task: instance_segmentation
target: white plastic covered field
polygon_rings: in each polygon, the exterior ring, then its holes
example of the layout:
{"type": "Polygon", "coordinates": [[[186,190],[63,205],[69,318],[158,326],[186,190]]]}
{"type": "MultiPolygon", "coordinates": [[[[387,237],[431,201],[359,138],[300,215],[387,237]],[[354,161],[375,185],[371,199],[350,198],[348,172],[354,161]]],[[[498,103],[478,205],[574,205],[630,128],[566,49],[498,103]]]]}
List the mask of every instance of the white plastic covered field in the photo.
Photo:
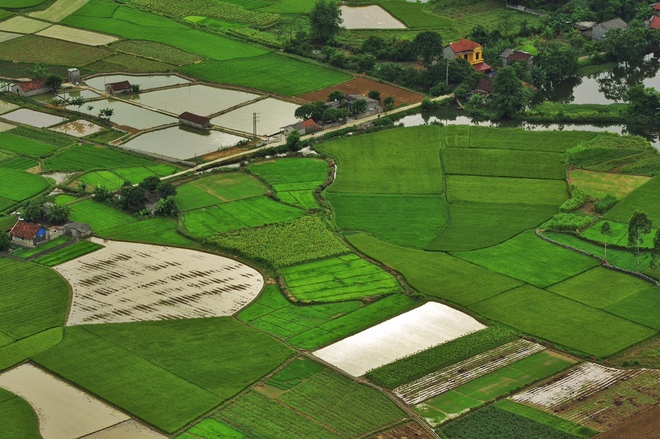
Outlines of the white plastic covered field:
{"type": "Polygon", "coordinates": [[[386,321],[317,351],[313,353],[319,358],[337,367],[354,376],[360,376],[372,369],[377,368],[413,354],[485,328],[481,323],[466,314],[440,303],[430,302],[422,306],[386,321]]]}
{"type": "Polygon", "coordinates": [[[0,386],[26,400],[32,407],[37,415],[40,433],[44,439],[77,439],[90,434],[97,438],[154,439],[165,438],[164,436],[134,421],[126,414],[38,368],[30,364],[24,364],[0,374],[0,386]],[[112,434],[113,430],[125,433],[119,436],[112,434]]]}
{"type": "Polygon", "coordinates": [[[224,316],[232,315],[252,301],[261,290],[264,282],[260,272],[237,261],[219,256],[192,250],[152,245],[111,241],[107,241],[104,248],[54,267],[71,284],[73,291],[72,303],[67,325],[126,322],[224,316]]]}

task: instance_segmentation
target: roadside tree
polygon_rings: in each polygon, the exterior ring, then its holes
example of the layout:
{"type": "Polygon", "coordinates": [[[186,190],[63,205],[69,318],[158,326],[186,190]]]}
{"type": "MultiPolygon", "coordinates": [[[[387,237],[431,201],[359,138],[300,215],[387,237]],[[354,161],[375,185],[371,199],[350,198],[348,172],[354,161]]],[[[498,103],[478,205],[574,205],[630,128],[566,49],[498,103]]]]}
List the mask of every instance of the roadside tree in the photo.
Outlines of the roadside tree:
{"type": "Polygon", "coordinates": [[[640,269],[640,247],[643,242],[643,235],[651,232],[652,222],[643,211],[636,210],[630,218],[628,228],[628,247],[632,253],[636,256],[637,260],[638,272],[640,269]]]}
{"type": "Polygon", "coordinates": [[[607,238],[612,236],[613,232],[609,223],[607,221],[602,224],[600,231],[601,235],[605,236],[604,243],[604,259],[607,260],[607,245],[608,243],[607,238]]]}

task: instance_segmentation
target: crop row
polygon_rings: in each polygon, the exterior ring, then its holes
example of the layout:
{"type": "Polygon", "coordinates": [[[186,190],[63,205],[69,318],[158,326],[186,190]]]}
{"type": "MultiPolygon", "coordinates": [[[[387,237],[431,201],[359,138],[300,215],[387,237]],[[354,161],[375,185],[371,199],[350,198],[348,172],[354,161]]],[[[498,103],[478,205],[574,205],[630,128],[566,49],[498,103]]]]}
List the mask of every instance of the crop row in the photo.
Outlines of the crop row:
{"type": "Polygon", "coordinates": [[[41,256],[35,259],[34,262],[51,267],[90,253],[103,247],[102,245],[87,241],[81,241],[65,247],[64,247],[46,255],[41,256]]]}
{"type": "Polygon", "coordinates": [[[70,145],[74,143],[74,141],[71,137],[55,133],[49,130],[40,130],[21,126],[11,130],[9,133],[13,135],[21,136],[57,147],[62,147],[70,145]]]}

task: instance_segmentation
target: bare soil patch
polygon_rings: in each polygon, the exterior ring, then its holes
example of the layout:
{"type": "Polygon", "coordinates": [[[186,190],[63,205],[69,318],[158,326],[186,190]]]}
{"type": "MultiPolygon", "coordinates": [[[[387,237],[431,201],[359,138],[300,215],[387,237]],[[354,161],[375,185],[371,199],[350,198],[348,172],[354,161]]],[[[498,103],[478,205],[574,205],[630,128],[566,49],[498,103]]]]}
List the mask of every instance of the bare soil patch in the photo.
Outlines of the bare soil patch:
{"type": "Polygon", "coordinates": [[[640,414],[602,434],[598,435],[595,439],[620,439],[624,438],[647,439],[657,439],[660,435],[660,406],[657,406],[640,414]]]}
{"type": "Polygon", "coordinates": [[[406,424],[384,432],[379,433],[370,437],[369,439],[433,439],[434,437],[425,430],[416,422],[413,422],[406,424]]]}
{"type": "Polygon", "coordinates": [[[381,95],[381,101],[388,96],[393,96],[395,99],[395,106],[402,104],[411,104],[421,102],[425,97],[424,95],[395,86],[383,83],[362,77],[355,77],[352,80],[310,93],[297,96],[310,102],[319,101],[326,101],[329,94],[333,91],[338,90],[342,91],[345,95],[352,94],[362,94],[366,96],[370,90],[374,90],[379,91],[381,95]]]}

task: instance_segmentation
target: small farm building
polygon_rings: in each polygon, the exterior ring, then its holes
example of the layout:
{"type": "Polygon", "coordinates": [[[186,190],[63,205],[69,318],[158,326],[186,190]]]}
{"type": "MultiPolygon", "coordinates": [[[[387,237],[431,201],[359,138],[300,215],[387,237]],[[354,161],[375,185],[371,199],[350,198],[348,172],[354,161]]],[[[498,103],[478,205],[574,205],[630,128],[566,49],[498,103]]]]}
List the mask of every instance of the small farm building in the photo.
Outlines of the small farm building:
{"type": "Polygon", "coordinates": [[[92,229],[88,224],[76,222],[69,222],[62,227],[65,235],[73,237],[75,239],[81,239],[90,236],[92,233],[92,229]]]}
{"type": "Polygon", "coordinates": [[[593,28],[591,34],[591,38],[597,41],[603,41],[606,35],[609,30],[614,29],[624,29],[628,27],[626,22],[619,18],[616,18],[611,20],[604,22],[596,24],[593,28]]]}
{"type": "Polygon", "coordinates": [[[656,30],[660,29],[660,16],[654,15],[650,20],[648,24],[648,28],[656,30]]]}
{"type": "Polygon", "coordinates": [[[573,24],[573,27],[579,31],[584,38],[591,38],[591,35],[593,28],[597,23],[594,21],[580,21],[582,22],[577,22],[573,24]]]}
{"type": "Polygon", "coordinates": [[[376,111],[380,110],[380,105],[379,101],[362,95],[355,94],[345,96],[345,100],[350,104],[358,100],[365,100],[367,104],[367,108],[366,112],[376,111]]]}
{"type": "Polygon", "coordinates": [[[493,79],[485,78],[481,78],[473,90],[472,89],[473,94],[477,94],[481,95],[485,97],[489,97],[494,94],[493,85],[493,79]]]}
{"type": "Polygon", "coordinates": [[[292,131],[296,130],[302,135],[311,133],[317,131],[321,129],[316,123],[313,119],[309,119],[290,125],[283,128],[283,133],[288,136],[292,131]]]}
{"type": "Polygon", "coordinates": [[[209,129],[211,125],[210,119],[206,117],[198,115],[188,112],[183,112],[179,117],[179,123],[188,126],[198,129],[209,129]]]}
{"type": "Polygon", "coordinates": [[[121,82],[110,83],[106,84],[105,89],[106,93],[113,95],[119,95],[129,93],[131,92],[131,85],[129,81],[119,81],[121,82]]]}
{"type": "Polygon", "coordinates": [[[43,94],[48,93],[52,91],[51,87],[47,86],[47,78],[42,78],[26,82],[16,83],[11,86],[11,92],[24,97],[29,97],[43,94]]]}
{"type": "Polygon", "coordinates": [[[20,220],[10,229],[10,237],[13,242],[21,246],[34,247],[48,240],[48,234],[46,229],[38,224],[28,222],[20,220]]]}
{"type": "Polygon", "coordinates": [[[80,83],[81,81],[81,77],[79,69],[75,68],[69,68],[71,69],[67,69],[67,79],[69,83],[76,85],[80,83]]]}
{"type": "Polygon", "coordinates": [[[515,50],[508,48],[499,54],[503,67],[513,63],[518,62],[525,62],[530,69],[533,65],[533,56],[529,53],[522,51],[515,50]]]}

